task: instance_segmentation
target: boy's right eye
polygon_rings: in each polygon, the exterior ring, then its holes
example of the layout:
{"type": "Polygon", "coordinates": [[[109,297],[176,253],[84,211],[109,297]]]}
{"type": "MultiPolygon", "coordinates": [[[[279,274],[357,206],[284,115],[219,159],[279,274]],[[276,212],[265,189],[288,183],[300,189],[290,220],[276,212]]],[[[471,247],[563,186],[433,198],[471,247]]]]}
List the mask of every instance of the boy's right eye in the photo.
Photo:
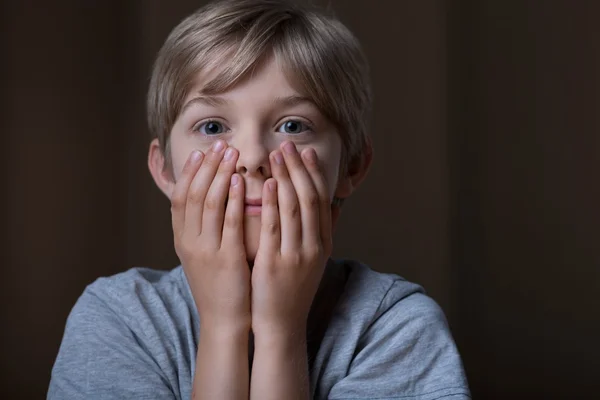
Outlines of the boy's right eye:
{"type": "Polygon", "coordinates": [[[226,131],[225,127],[221,122],[213,120],[208,120],[210,121],[205,121],[198,124],[192,129],[205,135],[215,135],[220,134],[226,131]]]}

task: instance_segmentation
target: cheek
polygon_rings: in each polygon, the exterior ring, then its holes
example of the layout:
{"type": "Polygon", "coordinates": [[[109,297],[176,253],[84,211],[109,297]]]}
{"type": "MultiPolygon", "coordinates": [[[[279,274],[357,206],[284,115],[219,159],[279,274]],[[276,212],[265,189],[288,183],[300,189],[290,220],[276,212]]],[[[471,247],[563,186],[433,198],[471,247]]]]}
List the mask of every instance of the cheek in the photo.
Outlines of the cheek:
{"type": "Polygon", "coordinates": [[[172,168],[173,176],[175,181],[178,181],[181,175],[183,168],[184,163],[174,157],[172,157],[172,168]]]}
{"type": "Polygon", "coordinates": [[[334,145],[326,146],[322,148],[315,148],[318,157],[320,169],[326,181],[330,199],[332,199],[338,182],[339,174],[339,169],[341,154],[341,146],[334,145]]]}
{"type": "Polygon", "coordinates": [[[173,174],[175,181],[177,181],[181,175],[184,166],[193,151],[196,149],[206,152],[202,148],[198,148],[191,140],[185,140],[179,137],[179,136],[176,132],[171,139],[171,146],[170,150],[171,162],[173,174]]]}

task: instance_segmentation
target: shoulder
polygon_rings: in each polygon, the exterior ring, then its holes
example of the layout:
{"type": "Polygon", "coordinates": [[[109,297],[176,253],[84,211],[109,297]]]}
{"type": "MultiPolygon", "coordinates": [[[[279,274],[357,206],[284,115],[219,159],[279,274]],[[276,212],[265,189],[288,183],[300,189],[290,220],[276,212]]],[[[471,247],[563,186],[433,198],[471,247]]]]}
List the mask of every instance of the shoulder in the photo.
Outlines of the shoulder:
{"type": "Polygon", "coordinates": [[[403,396],[431,400],[441,398],[463,399],[468,398],[468,388],[461,361],[443,312],[437,303],[426,295],[422,287],[394,274],[379,273],[358,262],[346,261],[342,264],[348,270],[346,287],[331,321],[323,343],[324,349],[318,360],[322,375],[317,390],[318,398],[325,398],[329,395],[336,398],[372,398],[391,399],[403,396]]]}
{"type": "Polygon", "coordinates": [[[157,316],[157,314],[173,314],[186,306],[186,294],[185,279],[181,279],[182,272],[180,266],[170,271],[155,270],[147,268],[137,267],[111,276],[99,278],[85,288],[72,310],[67,321],[67,327],[74,319],[80,323],[90,319],[90,314],[101,314],[110,320],[113,316],[118,319],[120,323],[130,326],[135,325],[157,316]]]}
{"type": "Polygon", "coordinates": [[[88,294],[94,296],[107,300],[118,300],[123,303],[133,298],[138,298],[146,296],[159,295],[180,289],[181,283],[179,278],[181,266],[169,271],[158,270],[141,267],[136,267],[111,276],[99,278],[85,288],[84,295],[88,294]]]}
{"type": "Polygon", "coordinates": [[[66,332],[81,334],[90,329],[94,335],[102,330],[104,334],[116,334],[122,332],[142,343],[150,343],[152,347],[168,345],[174,338],[195,334],[196,316],[193,298],[181,267],[166,271],[137,267],[112,276],[100,278],[87,286],[73,308],[67,320],[66,332]],[[189,331],[180,335],[176,332],[185,328],[189,331]]]}
{"type": "Polygon", "coordinates": [[[347,285],[340,305],[343,312],[359,316],[363,324],[362,339],[368,341],[373,334],[378,334],[388,329],[394,330],[401,329],[405,337],[411,334],[420,335],[425,329],[429,332],[438,330],[446,332],[449,330],[445,315],[441,307],[430,297],[426,294],[423,287],[415,283],[410,282],[396,274],[377,272],[366,265],[355,261],[343,261],[349,270],[347,285]]]}
{"type": "Polygon", "coordinates": [[[350,260],[342,260],[337,263],[347,269],[348,276],[345,289],[340,304],[348,313],[354,311],[361,313],[367,313],[372,320],[376,319],[392,307],[398,305],[419,311],[437,311],[437,305],[426,296],[423,287],[411,282],[396,274],[377,272],[365,264],[350,260]]]}
{"type": "Polygon", "coordinates": [[[67,328],[74,322],[82,323],[88,320],[97,321],[98,313],[107,317],[114,316],[126,322],[133,316],[144,311],[143,304],[154,304],[158,298],[164,298],[168,297],[177,290],[176,279],[176,269],[170,272],[141,268],[131,268],[131,269],[111,276],[103,277],[97,279],[86,287],[75,304],[67,320],[67,328]]]}
{"type": "Polygon", "coordinates": [[[180,375],[187,376],[192,362],[185,357],[194,345],[194,315],[186,298],[186,288],[180,267],[170,271],[161,271],[144,268],[135,268],[112,276],[100,278],[87,286],[69,314],[60,348],[52,370],[49,398],[83,398],[92,393],[96,396],[137,398],[158,393],[167,398],[179,390],[180,375]],[[132,386],[131,380],[139,383],[132,386]]]}

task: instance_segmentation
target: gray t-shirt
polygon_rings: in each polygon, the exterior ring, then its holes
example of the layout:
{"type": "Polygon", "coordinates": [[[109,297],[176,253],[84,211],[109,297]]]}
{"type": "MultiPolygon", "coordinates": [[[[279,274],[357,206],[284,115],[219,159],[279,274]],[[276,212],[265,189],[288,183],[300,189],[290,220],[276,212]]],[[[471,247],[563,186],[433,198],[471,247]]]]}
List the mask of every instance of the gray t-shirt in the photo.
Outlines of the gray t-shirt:
{"type": "MultiPolygon", "coordinates": [[[[325,304],[332,296],[326,283],[344,277],[343,291],[335,301],[318,350],[311,360],[310,382],[314,399],[361,399],[448,400],[471,399],[460,358],[441,309],[433,300],[425,295],[421,287],[392,274],[377,273],[361,263],[344,260],[329,262],[309,319],[309,331],[319,315],[319,304],[325,304]]],[[[68,318],[62,343],[52,371],[47,399],[190,399],[198,342],[199,318],[182,266],[169,271],[135,268],[111,277],[101,278],[88,286],[76,303],[68,318]]]]}

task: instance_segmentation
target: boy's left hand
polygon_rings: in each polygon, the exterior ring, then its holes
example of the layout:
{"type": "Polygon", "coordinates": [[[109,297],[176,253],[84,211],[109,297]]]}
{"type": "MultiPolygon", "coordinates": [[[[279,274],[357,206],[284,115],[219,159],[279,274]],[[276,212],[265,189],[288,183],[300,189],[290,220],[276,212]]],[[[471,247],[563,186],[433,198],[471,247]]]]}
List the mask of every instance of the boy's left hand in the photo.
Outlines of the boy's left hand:
{"type": "Polygon", "coordinates": [[[294,335],[305,334],[308,314],[323,274],[324,269],[332,248],[331,206],[326,182],[320,170],[315,149],[305,149],[301,156],[292,142],[286,142],[276,151],[271,154],[270,160],[273,178],[267,180],[263,188],[260,242],[252,272],[252,328],[256,336],[273,335],[284,338],[294,335]]]}

